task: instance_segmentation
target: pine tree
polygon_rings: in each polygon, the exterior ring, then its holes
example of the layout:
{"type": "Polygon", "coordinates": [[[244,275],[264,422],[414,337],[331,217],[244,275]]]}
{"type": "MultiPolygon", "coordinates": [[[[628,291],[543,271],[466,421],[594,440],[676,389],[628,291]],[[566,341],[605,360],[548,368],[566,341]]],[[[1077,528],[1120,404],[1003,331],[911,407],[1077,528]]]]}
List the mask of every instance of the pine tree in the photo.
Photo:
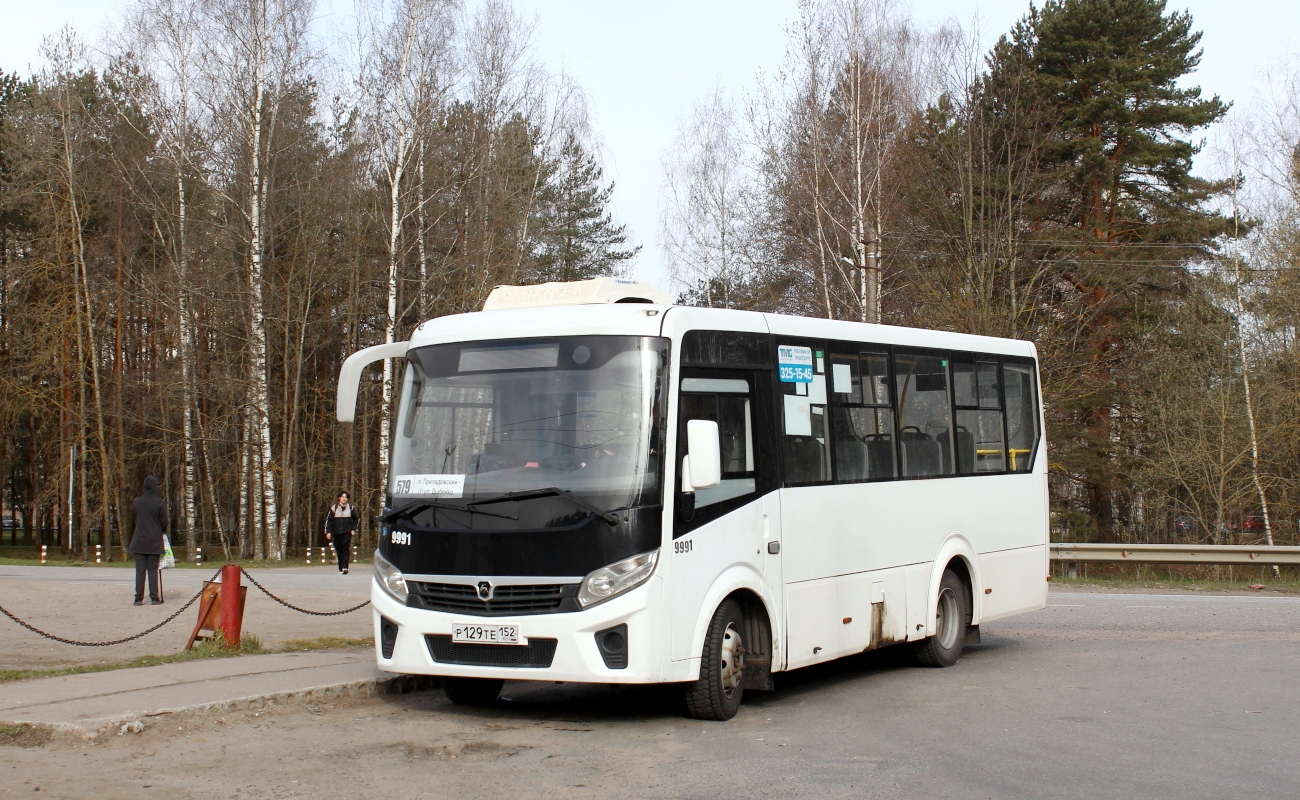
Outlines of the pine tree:
{"type": "Polygon", "coordinates": [[[1108,539],[1133,522],[1127,473],[1135,455],[1119,443],[1132,440],[1141,422],[1134,404],[1141,377],[1142,345],[1180,303],[1199,290],[1186,264],[1211,254],[1217,239],[1231,232],[1231,222],[1207,206],[1229,186],[1192,176],[1192,159],[1201,148],[1189,135],[1222,118],[1228,107],[1216,97],[1205,99],[1199,88],[1178,85],[1201,61],[1200,39],[1187,12],[1166,13],[1165,0],[1049,0],[1041,10],[1033,8],[994,49],[977,99],[1003,136],[1034,136],[1036,157],[1020,224],[1048,245],[1043,252],[1062,266],[1052,293],[1043,299],[1060,315],[1074,318],[1079,335],[1074,351],[1055,365],[1065,391],[1050,399],[1056,448],[1052,461],[1074,481],[1074,499],[1084,505],[1097,533],[1108,539]]]}
{"type": "Polygon", "coordinates": [[[1051,0],[1040,10],[1034,9],[997,45],[991,58],[987,100],[996,106],[1009,75],[1027,72],[1034,102],[1044,106],[1056,124],[1043,149],[1042,169],[1056,178],[1045,190],[1041,221],[1076,230],[1099,243],[1169,242],[1201,247],[1227,231],[1226,219],[1203,208],[1205,202],[1226,189],[1228,185],[1191,176],[1192,160],[1201,147],[1183,137],[1222,118],[1228,107],[1217,96],[1204,100],[1199,87],[1180,87],[1177,81],[1194,70],[1201,60],[1200,33],[1192,31],[1192,17],[1183,11],[1165,15],[1165,0],[1051,0]]]}
{"type": "Polygon", "coordinates": [[[626,226],[614,224],[608,205],[614,190],[614,182],[605,184],[603,170],[594,156],[574,134],[568,134],[554,164],[554,173],[543,197],[537,256],[538,280],[571,281],[613,274],[640,251],[640,246],[625,249],[627,241],[626,226]]]}

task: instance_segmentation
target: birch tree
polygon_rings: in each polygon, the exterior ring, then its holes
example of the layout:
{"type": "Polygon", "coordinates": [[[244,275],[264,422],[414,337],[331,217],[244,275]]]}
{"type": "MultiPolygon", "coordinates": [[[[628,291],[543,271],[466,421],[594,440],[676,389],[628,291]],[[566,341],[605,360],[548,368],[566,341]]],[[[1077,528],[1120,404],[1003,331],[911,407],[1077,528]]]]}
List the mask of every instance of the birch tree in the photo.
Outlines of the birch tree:
{"type": "MultiPolygon", "coordinates": [[[[435,110],[442,104],[455,79],[452,46],[457,8],[454,0],[376,0],[360,4],[362,54],[361,63],[361,97],[378,163],[388,188],[386,343],[394,343],[399,319],[400,267],[404,259],[403,231],[413,212],[419,217],[420,269],[423,275],[424,164],[422,142],[435,110]],[[413,157],[419,157],[419,191],[414,209],[405,203],[410,188],[406,184],[413,157]]],[[[393,360],[384,360],[378,453],[380,474],[387,479],[394,378],[393,360]]],[[[418,292],[424,292],[422,277],[418,292]]]]}
{"type": "Polygon", "coordinates": [[[706,306],[733,308],[733,292],[745,279],[745,194],[752,189],[744,161],[740,124],[734,105],[721,89],[715,89],[708,98],[696,104],[689,116],[680,121],[672,149],[664,156],[660,242],[671,277],[683,290],[700,292],[706,306]]]}
{"type": "MultiPolygon", "coordinates": [[[[199,117],[194,90],[201,4],[192,0],[144,0],[128,29],[155,79],[150,84],[152,105],[172,179],[174,204],[158,226],[160,237],[166,240],[175,280],[177,347],[182,387],[182,445],[183,449],[182,488],[183,516],[187,536],[198,536],[198,449],[205,446],[206,438],[197,437],[197,388],[195,376],[195,341],[189,240],[190,230],[190,194],[188,184],[195,174],[194,147],[199,117]],[[161,233],[165,224],[168,234],[161,233]]],[[[219,512],[214,505],[214,516],[219,520],[219,512]]]]}
{"type": "Polygon", "coordinates": [[[313,0],[217,0],[205,7],[208,34],[202,60],[209,119],[224,138],[225,194],[243,222],[248,315],[247,377],[242,446],[249,451],[244,461],[249,495],[245,526],[253,538],[254,557],[283,558],[276,492],[276,469],[270,413],[265,257],[267,223],[265,212],[274,163],[277,113],[294,93],[301,90],[310,56],[309,28],[314,11],[313,0]]]}

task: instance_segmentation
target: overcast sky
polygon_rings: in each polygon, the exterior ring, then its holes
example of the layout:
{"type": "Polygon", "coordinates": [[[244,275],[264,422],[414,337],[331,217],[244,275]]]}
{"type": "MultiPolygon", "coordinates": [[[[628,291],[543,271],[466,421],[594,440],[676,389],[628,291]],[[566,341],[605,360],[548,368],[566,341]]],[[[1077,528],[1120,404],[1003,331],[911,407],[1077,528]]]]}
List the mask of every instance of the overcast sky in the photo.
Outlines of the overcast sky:
{"type": "MultiPolygon", "coordinates": [[[[772,70],[781,62],[785,48],[784,29],[796,12],[796,0],[654,0],[634,3],[623,0],[515,0],[519,8],[537,17],[539,55],[555,69],[564,68],[586,92],[608,177],[617,182],[613,210],[628,226],[634,242],[644,245],[634,273],[667,289],[656,239],[662,156],[673,140],[678,118],[717,84],[740,92],[752,86],[759,69],[772,70]]],[[[1297,54],[1300,8],[1298,0],[1171,0],[1169,8],[1191,10],[1196,28],[1203,31],[1204,60],[1193,82],[1226,99],[1245,104],[1261,87],[1264,70],[1297,54]]],[[[0,28],[0,69],[24,72],[40,66],[38,50],[42,38],[69,23],[85,38],[94,41],[125,4],[119,0],[5,0],[4,24],[0,28]]],[[[969,28],[976,21],[988,47],[1028,10],[1028,0],[918,0],[910,4],[919,23],[935,25],[952,18],[969,28]]],[[[351,10],[351,0],[319,0],[322,21],[344,23],[351,10]]]]}

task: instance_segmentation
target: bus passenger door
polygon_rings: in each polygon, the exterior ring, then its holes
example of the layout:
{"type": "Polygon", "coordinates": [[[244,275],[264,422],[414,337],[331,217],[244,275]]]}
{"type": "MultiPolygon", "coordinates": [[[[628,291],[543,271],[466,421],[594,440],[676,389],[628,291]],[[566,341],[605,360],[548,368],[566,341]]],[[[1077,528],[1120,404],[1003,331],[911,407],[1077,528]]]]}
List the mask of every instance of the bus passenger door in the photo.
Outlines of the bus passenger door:
{"type": "Polygon", "coordinates": [[[750,575],[763,576],[763,584],[776,588],[765,598],[773,609],[773,627],[779,629],[780,566],[779,544],[769,550],[769,542],[779,542],[780,517],[774,485],[775,471],[768,441],[772,427],[768,373],[757,370],[682,367],[680,384],[677,455],[673,479],[677,493],[672,546],[672,613],[671,659],[680,660],[698,657],[693,640],[698,622],[715,611],[705,606],[709,590],[723,573],[737,566],[750,575]],[[685,434],[688,420],[717,421],[723,476],[717,487],[687,493],[681,492],[681,462],[687,451],[685,434]]]}

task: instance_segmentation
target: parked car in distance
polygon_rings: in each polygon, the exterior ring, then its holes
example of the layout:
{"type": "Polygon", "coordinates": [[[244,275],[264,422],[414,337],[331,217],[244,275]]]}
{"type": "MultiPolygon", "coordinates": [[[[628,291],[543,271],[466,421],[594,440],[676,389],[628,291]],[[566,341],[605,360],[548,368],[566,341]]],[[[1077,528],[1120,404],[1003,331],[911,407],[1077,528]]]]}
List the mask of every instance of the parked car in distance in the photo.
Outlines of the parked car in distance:
{"type": "Polygon", "coordinates": [[[1245,533],[1261,533],[1265,532],[1265,522],[1262,514],[1253,514],[1244,518],[1241,524],[1241,530],[1245,533]]]}
{"type": "Polygon", "coordinates": [[[1198,525],[1195,518],[1187,515],[1181,515],[1175,518],[1173,527],[1176,534],[1181,537],[1193,534],[1197,531],[1198,525]]]}

